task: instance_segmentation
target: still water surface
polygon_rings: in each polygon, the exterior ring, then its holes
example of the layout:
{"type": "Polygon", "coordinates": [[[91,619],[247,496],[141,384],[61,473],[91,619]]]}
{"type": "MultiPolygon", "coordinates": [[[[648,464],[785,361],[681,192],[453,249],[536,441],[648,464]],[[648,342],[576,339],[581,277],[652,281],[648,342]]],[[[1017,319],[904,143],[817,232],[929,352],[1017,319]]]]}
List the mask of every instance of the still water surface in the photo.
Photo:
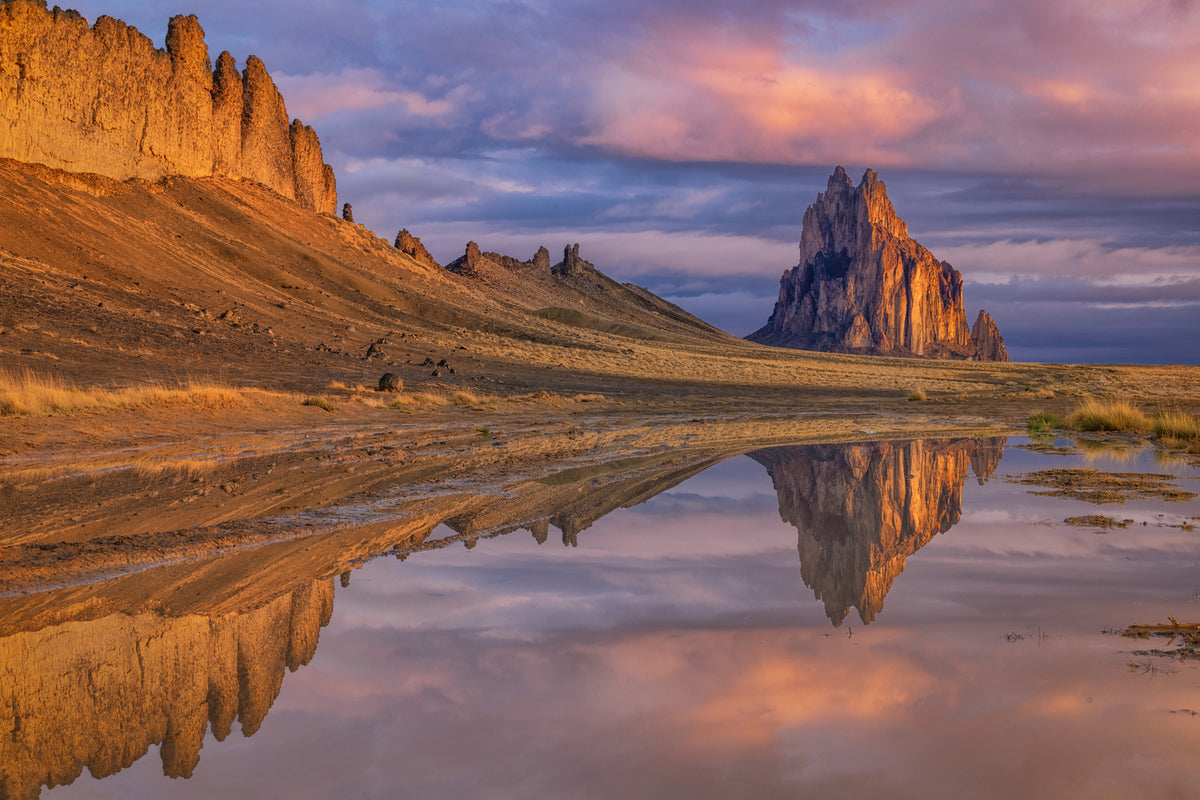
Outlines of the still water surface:
{"type": "MultiPolygon", "coordinates": [[[[371,561],[349,575],[292,597],[263,630],[292,626],[291,643],[260,654],[238,649],[239,698],[168,692],[149,705],[163,717],[168,739],[128,741],[129,767],[95,766],[69,785],[40,792],[47,798],[665,798],[799,797],[1122,798],[1200,797],[1200,661],[1138,652],[1169,647],[1166,641],[1130,640],[1112,632],[1133,623],[1200,620],[1200,504],[1138,500],[1106,506],[1034,494],[1004,478],[1038,469],[1079,466],[1173,474],[1179,487],[1200,492],[1195,467],[1158,463],[1148,451],[1116,463],[1030,452],[995,441],[943,441],[775,448],[725,460],[639,504],[616,510],[589,524],[564,519],[491,538],[371,561]],[[1066,517],[1103,513],[1133,523],[1105,533],[1064,524],[1066,517]],[[293,615],[320,617],[301,647],[293,615]],[[204,738],[189,744],[183,719],[204,738]]],[[[38,743],[9,744],[6,792],[23,797],[38,743]]],[[[79,686],[68,674],[41,681],[12,674],[19,706],[24,687],[79,686]]],[[[60,760],[88,737],[75,729],[44,757],[60,760]]],[[[432,536],[456,535],[443,524],[432,536]]]]}

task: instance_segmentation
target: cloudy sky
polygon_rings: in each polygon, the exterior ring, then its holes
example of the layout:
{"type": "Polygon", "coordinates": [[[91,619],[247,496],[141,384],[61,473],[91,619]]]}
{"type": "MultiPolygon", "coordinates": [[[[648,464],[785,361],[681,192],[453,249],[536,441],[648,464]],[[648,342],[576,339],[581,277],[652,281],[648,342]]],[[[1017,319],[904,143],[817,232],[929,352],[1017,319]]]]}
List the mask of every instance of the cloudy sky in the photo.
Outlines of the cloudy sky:
{"type": "Polygon", "coordinates": [[[274,0],[67,0],[90,20],[105,13],[135,25],[161,46],[170,15],[195,12],[206,31],[211,54],[260,55],[284,93],[290,114],[314,126],[338,175],[339,199],[353,203],[356,219],[386,238],[406,226],[444,263],[460,255],[467,240],[526,259],[543,243],[555,253],[565,242],[582,242],[581,254],[618,279],[640,283],[739,336],[761,327],[771,312],[781,273],[796,263],[802,213],[839,163],[857,177],[868,167],[878,170],[912,235],[963,273],[968,317],[984,306],[996,318],[1016,360],[1200,363],[1200,4],[1189,0],[685,0],[428,0],[421,2],[274,0]]]}

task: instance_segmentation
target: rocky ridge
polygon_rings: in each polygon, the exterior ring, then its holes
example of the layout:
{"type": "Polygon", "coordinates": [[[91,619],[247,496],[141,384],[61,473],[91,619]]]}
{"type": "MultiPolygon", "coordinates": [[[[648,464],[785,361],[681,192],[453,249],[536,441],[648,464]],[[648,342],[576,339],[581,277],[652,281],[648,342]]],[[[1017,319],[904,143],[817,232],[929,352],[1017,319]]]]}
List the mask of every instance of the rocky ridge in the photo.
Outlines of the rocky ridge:
{"type": "Polygon", "coordinates": [[[213,68],[201,26],[194,15],[171,18],[163,50],[156,49],[149,38],[119,20],[101,15],[91,27],[77,11],[46,8],[45,0],[5,0],[0,7],[0,156],[75,172],[93,173],[121,180],[132,178],[155,180],[168,176],[241,178],[256,181],[309,209],[333,214],[336,206],[336,182],[332,168],[325,164],[317,134],[298,120],[289,121],[284,101],[260,58],[249,56],[241,73],[232,55],[222,52],[213,68]]]}
{"type": "Polygon", "coordinates": [[[804,213],[799,264],[782,275],[778,301],[766,325],[746,338],[762,344],[836,352],[1007,361],[1007,353],[995,323],[984,312],[976,323],[977,337],[967,328],[961,274],[909,236],[906,224],[896,214],[883,182],[869,169],[857,188],[840,165],[829,179],[827,188],[804,213]]]}

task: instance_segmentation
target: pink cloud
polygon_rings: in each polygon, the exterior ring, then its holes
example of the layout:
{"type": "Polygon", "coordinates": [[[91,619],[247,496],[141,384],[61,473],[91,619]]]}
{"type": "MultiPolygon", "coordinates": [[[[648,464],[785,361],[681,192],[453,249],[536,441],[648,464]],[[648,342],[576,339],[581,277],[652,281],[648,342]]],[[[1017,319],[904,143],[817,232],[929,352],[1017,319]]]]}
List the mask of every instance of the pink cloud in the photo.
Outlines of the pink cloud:
{"type": "Polygon", "coordinates": [[[1146,6],[1141,4],[980,0],[966,3],[932,2],[899,11],[859,39],[833,46],[810,35],[796,37],[680,19],[648,28],[591,72],[588,130],[577,140],[624,154],[677,161],[730,161],[803,164],[868,163],[877,166],[1036,171],[1058,174],[1136,174],[1139,179],[1181,189],[1192,182],[1181,173],[1200,168],[1200,50],[1194,47],[1200,21],[1189,4],[1146,6]]]}

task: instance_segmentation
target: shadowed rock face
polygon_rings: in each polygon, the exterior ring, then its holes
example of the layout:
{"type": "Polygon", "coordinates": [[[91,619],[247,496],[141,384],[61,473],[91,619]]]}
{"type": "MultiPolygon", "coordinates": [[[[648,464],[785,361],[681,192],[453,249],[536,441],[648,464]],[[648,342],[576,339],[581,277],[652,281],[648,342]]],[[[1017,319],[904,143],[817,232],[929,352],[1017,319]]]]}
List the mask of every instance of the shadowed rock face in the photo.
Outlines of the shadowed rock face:
{"type": "Polygon", "coordinates": [[[963,281],[959,272],[908,236],[906,224],[896,214],[883,184],[870,169],[856,188],[842,167],[838,167],[828,181],[827,190],[805,211],[800,248],[800,263],[783,275],[777,303],[767,325],[746,338],[769,345],[838,352],[973,359],[995,355],[995,347],[981,349],[968,329],[963,303],[963,281]]]}
{"type": "Polygon", "coordinates": [[[579,255],[580,245],[576,244],[564,246],[564,256],[562,261],[552,267],[552,274],[567,277],[580,274],[586,271],[594,271],[595,267],[592,263],[585,260],[579,255]]]}
{"type": "Polygon", "coordinates": [[[995,322],[986,311],[981,309],[972,329],[972,338],[977,347],[977,357],[981,360],[1004,362],[1008,362],[1009,358],[1004,341],[995,322]]]}
{"type": "Polygon", "coordinates": [[[42,788],[72,783],[85,767],[98,779],[126,768],[158,743],[166,777],[189,777],[198,763],[201,746],[209,725],[218,741],[228,736],[236,719],[246,737],[257,731],[281,688],[285,669],[296,670],[314,656],[319,631],[331,619],[334,589],[331,579],[305,585],[255,610],[221,617],[113,614],[96,620],[69,622],[0,639],[0,661],[6,668],[0,678],[0,724],[11,734],[0,737],[0,788],[5,798],[36,798],[42,788]]]}
{"type": "Polygon", "coordinates": [[[297,120],[289,123],[284,101],[262,62],[251,55],[241,75],[231,55],[222,52],[214,69],[196,16],[175,16],[170,22],[163,51],[154,48],[149,38],[118,20],[102,15],[91,28],[78,12],[46,9],[44,0],[9,0],[0,6],[0,156],[76,172],[89,172],[119,179],[137,178],[154,180],[171,174],[192,177],[224,176],[254,180],[307,208],[333,214],[337,203],[333,171],[324,162],[316,134],[297,120]]]}
{"type": "Polygon", "coordinates": [[[826,615],[838,627],[851,608],[855,608],[866,625],[883,609],[884,599],[894,580],[903,570],[906,558],[958,522],[961,515],[961,491],[969,464],[982,482],[994,473],[1004,446],[1004,438],[983,440],[887,442],[858,445],[819,445],[773,448],[748,454],[766,468],[778,494],[781,519],[797,528],[802,580],[824,604],[826,615]]]}

